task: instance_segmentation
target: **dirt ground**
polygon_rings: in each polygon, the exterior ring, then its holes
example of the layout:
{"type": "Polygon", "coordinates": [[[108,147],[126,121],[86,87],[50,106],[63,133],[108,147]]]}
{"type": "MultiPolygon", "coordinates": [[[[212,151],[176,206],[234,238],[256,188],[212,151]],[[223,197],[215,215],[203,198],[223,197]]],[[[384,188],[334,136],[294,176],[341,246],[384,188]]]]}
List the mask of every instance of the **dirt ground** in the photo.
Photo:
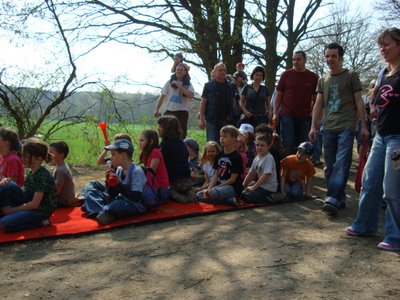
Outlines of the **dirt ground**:
{"type": "MultiPolygon", "coordinates": [[[[318,199],[218,214],[140,226],[131,226],[71,237],[57,238],[18,242],[0,245],[0,291],[3,299],[342,299],[400,299],[400,256],[395,253],[380,251],[375,248],[383,236],[383,228],[376,237],[364,238],[347,237],[343,231],[356,214],[358,195],[353,191],[355,170],[353,166],[347,192],[349,196],[348,207],[340,211],[337,217],[327,217],[321,210],[322,204],[318,199]]],[[[101,176],[97,170],[77,168],[75,178],[78,189],[89,179],[101,176]]],[[[318,169],[313,194],[322,198],[325,192],[322,177],[322,169],[318,169]]]]}

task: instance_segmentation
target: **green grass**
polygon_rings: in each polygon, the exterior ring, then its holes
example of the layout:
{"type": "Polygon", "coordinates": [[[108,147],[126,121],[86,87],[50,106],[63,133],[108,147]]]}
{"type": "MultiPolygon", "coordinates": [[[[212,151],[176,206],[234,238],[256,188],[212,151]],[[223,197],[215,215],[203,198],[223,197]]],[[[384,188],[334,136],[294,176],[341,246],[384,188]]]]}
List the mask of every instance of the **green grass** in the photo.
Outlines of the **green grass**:
{"type": "MultiPolygon", "coordinates": [[[[71,165],[88,166],[92,167],[96,166],[96,161],[104,146],[104,139],[100,127],[94,123],[83,123],[68,127],[59,131],[52,136],[50,142],[61,140],[67,142],[70,148],[70,153],[66,161],[71,165]]],[[[135,150],[134,155],[135,162],[139,161],[138,159],[140,152],[138,141],[141,132],[146,129],[152,129],[156,130],[156,124],[152,125],[130,125],[125,128],[116,124],[108,124],[107,129],[108,135],[111,142],[114,135],[118,133],[129,133],[132,137],[135,150]]],[[[205,131],[189,129],[188,136],[194,138],[199,144],[201,149],[203,148],[206,140],[205,131]]]]}

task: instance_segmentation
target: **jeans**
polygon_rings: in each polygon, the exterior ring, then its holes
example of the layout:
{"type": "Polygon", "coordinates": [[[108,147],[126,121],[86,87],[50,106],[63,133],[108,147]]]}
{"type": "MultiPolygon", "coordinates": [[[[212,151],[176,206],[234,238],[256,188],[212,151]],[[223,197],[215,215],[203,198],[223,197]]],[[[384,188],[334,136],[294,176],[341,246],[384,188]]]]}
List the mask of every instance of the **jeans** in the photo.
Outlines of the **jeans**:
{"type": "Polygon", "coordinates": [[[322,151],[323,142],[322,129],[320,129],[322,128],[318,129],[317,134],[316,141],[312,143],[314,147],[312,156],[311,157],[311,161],[314,162],[319,162],[321,157],[322,151]]]}
{"type": "Polygon", "coordinates": [[[304,195],[304,191],[303,184],[301,181],[295,181],[297,182],[289,183],[285,183],[285,191],[289,199],[297,200],[301,200],[302,199],[304,195]]]}
{"type": "MultiPolygon", "coordinates": [[[[43,226],[42,221],[50,217],[45,213],[38,210],[23,210],[4,215],[0,220],[0,226],[4,231],[9,232],[13,232],[31,229],[41,227],[43,226]]],[[[0,188],[0,207],[9,206],[15,207],[31,201],[33,196],[27,193],[13,181],[10,181],[4,186],[0,188]]]]}
{"type": "Polygon", "coordinates": [[[3,231],[10,232],[15,232],[42,227],[43,225],[42,221],[48,218],[47,214],[41,211],[37,210],[21,210],[23,211],[18,211],[8,214],[0,218],[0,227],[3,231]]]}
{"type": "Polygon", "coordinates": [[[393,150],[400,147],[400,135],[385,136],[383,137],[376,133],[368,159],[364,169],[362,180],[362,187],[359,200],[359,204],[357,216],[351,227],[357,232],[363,234],[376,233],[378,230],[380,208],[383,198],[387,203],[385,218],[385,225],[386,235],[384,242],[400,248],[400,191],[399,187],[400,179],[400,170],[395,170],[391,158],[391,154],[393,150]]]}
{"type": "Polygon", "coordinates": [[[130,217],[138,215],[143,214],[146,210],[145,206],[140,202],[136,202],[128,199],[120,195],[113,198],[110,198],[105,187],[102,183],[95,181],[90,181],[83,189],[79,196],[85,197],[85,212],[88,217],[96,217],[100,213],[104,211],[112,215],[117,219],[125,217],[130,217]]]}
{"type": "Polygon", "coordinates": [[[311,117],[297,117],[289,115],[282,115],[280,118],[280,132],[282,141],[283,151],[283,157],[296,153],[296,148],[299,144],[303,142],[308,141],[308,134],[310,130],[311,126],[311,117]]]}
{"type": "Polygon", "coordinates": [[[272,192],[261,187],[259,187],[253,191],[243,191],[241,197],[243,200],[249,203],[262,203],[271,202],[271,200],[267,197],[271,196],[272,192]]]}
{"type": "Polygon", "coordinates": [[[31,200],[24,192],[22,188],[18,186],[15,182],[11,181],[10,181],[4,186],[0,187],[0,207],[9,206],[13,206],[13,207],[21,205],[31,200]]]}
{"type": "Polygon", "coordinates": [[[348,178],[352,160],[352,156],[354,137],[354,130],[349,128],[342,131],[329,131],[323,130],[324,152],[325,165],[324,172],[327,189],[327,196],[325,202],[333,205],[339,208],[341,205],[342,201],[345,201],[345,188],[348,178]]]}
{"type": "Polygon", "coordinates": [[[207,198],[203,191],[197,193],[196,196],[198,200],[198,201],[202,202],[215,203],[222,203],[230,205],[232,204],[232,200],[235,199],[235,191],[232,185],[225,185],[223,186],[217,186],[209,190],[209,198],[207,198]]]}
{"type": "Polygon", "coordinates": [[[206,121],[206,135],[207,141],[214,141],[219,143],[220,139],[220,132],[221,128],[225,126],[231,124],[227,121],[218,121],[212,122],[206,121]]]}

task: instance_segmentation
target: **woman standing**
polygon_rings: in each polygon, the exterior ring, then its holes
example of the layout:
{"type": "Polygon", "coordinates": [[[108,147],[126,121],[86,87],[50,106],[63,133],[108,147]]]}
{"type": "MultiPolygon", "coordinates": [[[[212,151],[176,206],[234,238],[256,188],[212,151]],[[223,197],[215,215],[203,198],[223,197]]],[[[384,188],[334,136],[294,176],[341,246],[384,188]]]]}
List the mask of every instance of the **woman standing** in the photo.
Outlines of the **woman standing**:
{"type": "Polygon", "coordinates": [[[264,123],[268,125],[268,110],[270,97],[270,93],[267,87],[261,84],[265,78],[265,72],[264,68],[260,66],[256,66],[253,70],[251,74],[250,78],[253,82],[250,84],[245,85],[241,94],[240,101],[240,106],[245,116],[240,122],[241,124],[246,123],[251,124],[254,128],[260,124],[264,123]]]}
{"type": "Polygon", "coordinates": [[[398,119],[400,112],[400,28],[391,28],[382,32],[377,39],[382,57],[388,63],[379,85],[376,86],[376,92],[371,104],[371,114],[377,114],[377,130],[363,174],[358,214],[352,225],[344,229],[347,234],[353,236],[367,236],[378,232],[378,221],[382,198],[388,203],[385,218],[385,228],[386,234],[384,240],[376,246],[380,249],[394,251],[400,251],[400,190],[398,186],[400,182],[400,169],[396,169],[391,156],[394,151],[400,148],[400,123],[398,119]]]}

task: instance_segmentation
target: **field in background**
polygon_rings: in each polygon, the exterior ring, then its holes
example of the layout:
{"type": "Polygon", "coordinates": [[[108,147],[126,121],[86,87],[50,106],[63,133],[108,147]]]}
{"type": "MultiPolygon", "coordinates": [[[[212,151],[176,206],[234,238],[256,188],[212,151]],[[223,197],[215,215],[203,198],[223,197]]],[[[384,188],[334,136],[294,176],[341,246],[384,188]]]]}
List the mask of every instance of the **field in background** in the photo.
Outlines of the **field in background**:
{"type": "MultiPolygon", "coordinates": [[[[54,134],[49,142],[63,140],[68,143],[70,149],[70,153],[66,161],[71,165],[96,167],[96,161],[104,146],[104,140],[100,127],[95,123],[89,122],[79,124],[62,129],[54,134]]],[[[138,142],[140,133],[146,129],[158,129],[155,121],[153,125],[143,125],[139,124],[126,126],[121,126],[117,124],[108,124],[107,129],[110,142],[116,133],[127,133],[132,136],[135,150],[134,157],[135,162],[139,162],[138,158],[140,153],[138,142]]],[[[197,140],[200,146],[201,150],[206,142],[205,131],[189,129],[188,136],[197,140]]]]}

